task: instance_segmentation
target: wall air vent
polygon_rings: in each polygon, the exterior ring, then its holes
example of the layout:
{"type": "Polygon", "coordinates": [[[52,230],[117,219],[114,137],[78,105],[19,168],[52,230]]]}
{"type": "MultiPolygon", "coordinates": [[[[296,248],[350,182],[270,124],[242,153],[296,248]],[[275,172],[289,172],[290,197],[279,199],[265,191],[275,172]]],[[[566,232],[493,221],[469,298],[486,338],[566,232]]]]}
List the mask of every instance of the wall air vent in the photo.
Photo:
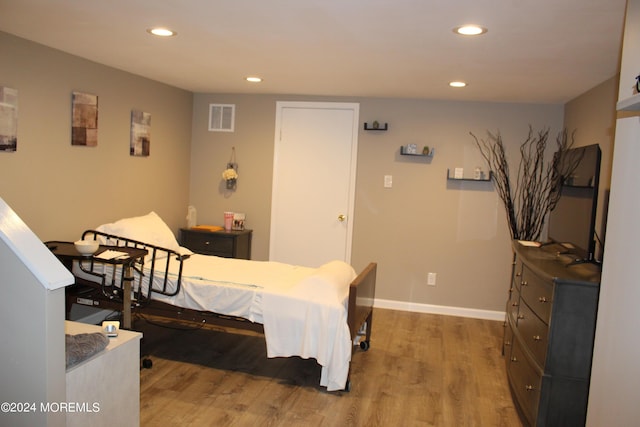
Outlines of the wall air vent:
{"type": "Polygon", "coordinates": [[[211,131],[234,132],[235,106],[234,104],[209,104],[209,125],[208,130],[211,131]]]}

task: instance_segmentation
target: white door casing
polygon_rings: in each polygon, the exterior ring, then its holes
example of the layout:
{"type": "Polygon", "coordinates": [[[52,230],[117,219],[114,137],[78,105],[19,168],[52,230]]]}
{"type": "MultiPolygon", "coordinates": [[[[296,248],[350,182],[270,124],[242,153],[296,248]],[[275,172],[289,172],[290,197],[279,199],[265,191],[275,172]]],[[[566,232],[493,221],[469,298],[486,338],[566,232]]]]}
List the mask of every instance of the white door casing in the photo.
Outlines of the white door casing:
{"type": "Polygon", "coordinates": [[[359,116],[359,103],[309,102],[277,102],[276,120],[269,260],[316,267],[336,258],[350,263],[353,224],[354,200],[357,158],[357,143],[359,116]]]}

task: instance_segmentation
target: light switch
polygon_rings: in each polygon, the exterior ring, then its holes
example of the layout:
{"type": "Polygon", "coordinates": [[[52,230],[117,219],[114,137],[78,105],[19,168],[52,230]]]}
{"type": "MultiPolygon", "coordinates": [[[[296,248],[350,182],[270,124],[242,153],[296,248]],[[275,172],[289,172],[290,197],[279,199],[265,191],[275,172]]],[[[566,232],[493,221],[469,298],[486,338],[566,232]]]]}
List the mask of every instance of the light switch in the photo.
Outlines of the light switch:
{"type": "Polygon", "coordinates": [[[384,188],[392,188],[392,183],[393,185],[392,179],[392,175],[385,175],[384,178],[384,188]]]}

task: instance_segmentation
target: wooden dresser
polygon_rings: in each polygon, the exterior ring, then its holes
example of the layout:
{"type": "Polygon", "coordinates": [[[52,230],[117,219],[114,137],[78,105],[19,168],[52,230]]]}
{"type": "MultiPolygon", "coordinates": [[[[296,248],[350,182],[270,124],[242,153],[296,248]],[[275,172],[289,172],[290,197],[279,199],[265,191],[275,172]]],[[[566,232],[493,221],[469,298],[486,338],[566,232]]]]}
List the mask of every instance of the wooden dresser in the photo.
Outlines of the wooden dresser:
{"type": "Polygon", "coordinates": [[[194,252],[207,255],[213,255],[223,257],[232,258],[251,259],[251,250],[252,230],[230,231],[212,231],[193,229],[183,229],[180,230],[180,245],[188,248],[194,252]]]}
{"type": "Polygon", "coordinates": [[[507,373],[514,400],[525,423],[534,426],[583,426],[585,422],[599,291],[600,267],[592,263],[572,264],[574,257],[558,253],[564,250],[562,246],[554,244],[538,248],[524,246],[518,242],[514,242],[515,259],[507,307],[506,326],[503,347],[507,373]]]}

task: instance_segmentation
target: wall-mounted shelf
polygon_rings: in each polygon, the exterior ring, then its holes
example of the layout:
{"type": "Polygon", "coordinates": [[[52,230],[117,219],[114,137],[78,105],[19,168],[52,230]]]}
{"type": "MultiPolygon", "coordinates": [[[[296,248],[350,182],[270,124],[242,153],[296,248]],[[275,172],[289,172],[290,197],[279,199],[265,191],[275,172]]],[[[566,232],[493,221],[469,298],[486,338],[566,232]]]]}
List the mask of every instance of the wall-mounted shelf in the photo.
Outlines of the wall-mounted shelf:
{"type": "Polygon", "coordinates": [[[640,111],[640,94],[635,94],[628,98],[619,101],[616,106],[618,111],[640,111]]]}
{"type": "Polygon", "coordinates": [[[372,126],[369,126],[369,124],[365,122],[364,125],[364,130],[371,131],[387,131],[388,129],[388,123],[384,123],[384,125],[382,126],[378,125],[376,128],[375,124],[377,124],[375,122],[370,125],[372,126]]]}
{"type": "Polygon", "coordinates": [[[480,179],[476,179],[472,177],[468,177],[456,178],[450,174],[450,169],[447,169],[447,180],[456,181],[464,181],[483,182],[487,182],[491,181],[493,177],[493,174],[490,170],[487,175],[486,171],[484,174],[484,177],[480,179]]]}
{"type": "Polygon", "coordinates": [[[433,157],[434,153],[434,149],[431,147],[428,153],[423,152],[423,151],[416,153],[410,153],[406,151],[406,147],[401,145],[400,150],[400,154],[406,156],[428,157],[433,157]]]}

